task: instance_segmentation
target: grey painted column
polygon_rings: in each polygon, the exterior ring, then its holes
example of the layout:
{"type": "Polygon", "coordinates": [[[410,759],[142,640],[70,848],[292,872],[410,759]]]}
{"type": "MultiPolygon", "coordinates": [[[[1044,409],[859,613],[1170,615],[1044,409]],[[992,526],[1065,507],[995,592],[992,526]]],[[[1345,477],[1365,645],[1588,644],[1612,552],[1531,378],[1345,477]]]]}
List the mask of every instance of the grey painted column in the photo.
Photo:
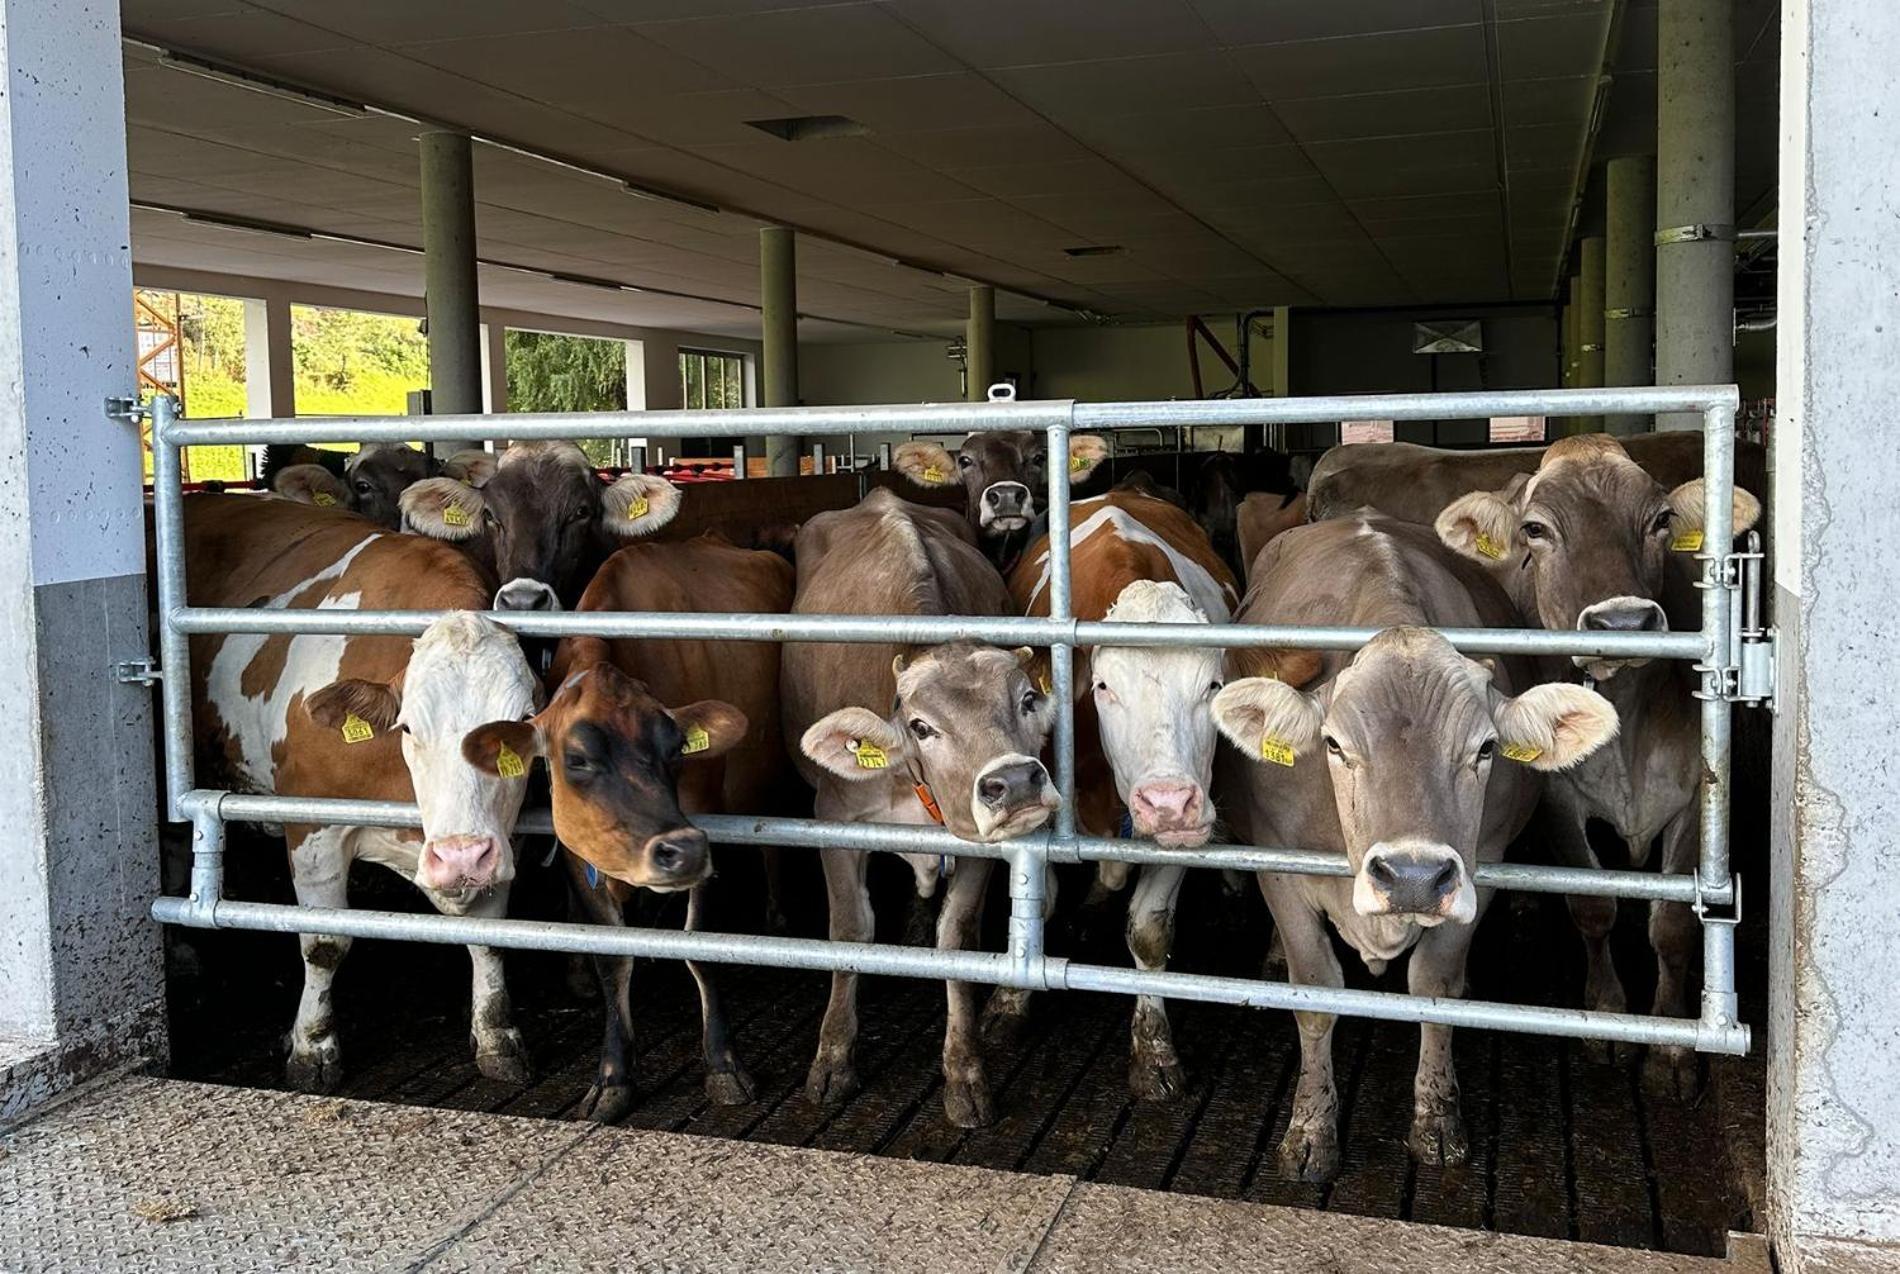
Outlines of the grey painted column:
{"type": "MultiPolygon", "coordinates": [[[[796,297],[795,235],[790,228],[773,226],[760,229],[763,349],[761,354],[763,407],[795,406],[798,402],[797,302],[796,297]]],[[[798,476],[801,442],[797,436],[773,436],[766,439],[767,470],[770,476],[798,476]]]]}
{"type": "Polygon", "coordinates": [[[1872,547],[1900,537],[1900,452],[1885,425],[1900,394],[1900,366],[1892,346],[1900,325],[1900,268],[1890,218],[1876,213],[1900,204],[1900,81],[1883,71],[1900,61],[1900,7],[1887,0],[1789,0],[1782,10],[1780,316],[1775,429],[1775,621],[1781,632],[1772,801],[1770,911],[1771,992],[1768,1031],[1767,1160],[1771,1230],[1783,1274],[1900,1267],[1900,1051],[1893,1042],[1900,1011],[1900,914],[1893,891],[1895,810],[1900,807],[1900,771],[1891,758],[1900,682],[1900,629],[1872,547]]]}
{"type": "MultiPolygon", "coordinates": [[[[1577,313],[1578,387],[1595,388],[1604,385],[1605,238],[1600,235],[1592,235],[1579,240],[1580,271],[1577,280],[1577,313]]],[[[1604,426],[1602,416],[1576,417],[1572,422],[1572,432],[1600,432],[1604,426]]]]}
{"type": "Polygon", "coordinates": [[[112,665],[147,652],[141,459],[137,426],[105,417],[103,399],[136,392],[123,84],[118,12],[87,0],[0,0],[0,321],[0,516],[0,718],[7,722],[8,745],[0,750],[0,1063],[0,1119],[90,1076],[141,1057],[162,1060],[165,1054],[164,975],[158,931],[146,911],[159,885],[151,689],[116,682],[112,665]]]}
{"type": "Polygon", "coordinates": [[[969,312],[966,335],[967,378],[966,397],[971,402],[987,401],[989,388],[995,379],[994,339],[995,335],[995,302],[993,286],[977,285],[969,289],[969,312]]]}
{"type": "MultiPolygon", "coordinates": [[[[1727,383],[1733,380],[1733,214],[1735,108],[1732,0],[1662,0],[1659,9],[1657,283],[1657,383],[1727,383]]],[[[1699,416],[1677,413],[1657,417],[1660,429],[1698,429],[1699,416]]]]}
{"type": "MultiPolygon", "coordinates": [[[[1607,218],[1604,381],[1611,386],[1649,385],[1653,380],[1655,281],[1655,160],[1648,156],[1625,156],[1608,161],[1606,183],[1607,218]]],[[[1646,431],[1651,421],[1646,415],[1622,414],[1605,417],[1609,433],[1625,435],[1646,431]]]]}
{"type": "MultiPolygon", "coordinates": [[[[432,413],[439,414],[480,413],[483,409],[484,367],[482,353],[471,143],[466,133],[439,130],[425,132],[420,136],[422,218],[432,413]]],[[[479,443],[475,440],[435,442],[434,449],[440,457],[479,443]]]]}
{"type": "Polygon", "coordinates": [[[484,322],[481,329],[481,350],[484,372],[484,388],[483,411],[493,414],[505,413],[509,410],[508,403],[506,324],[498,322],[484,322]]]}

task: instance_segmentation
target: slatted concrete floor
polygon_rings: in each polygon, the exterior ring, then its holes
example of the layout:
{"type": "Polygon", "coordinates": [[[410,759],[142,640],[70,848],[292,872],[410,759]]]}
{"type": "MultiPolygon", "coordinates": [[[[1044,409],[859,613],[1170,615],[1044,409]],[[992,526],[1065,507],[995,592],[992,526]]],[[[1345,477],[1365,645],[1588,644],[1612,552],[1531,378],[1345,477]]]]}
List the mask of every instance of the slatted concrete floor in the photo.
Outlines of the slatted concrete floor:
{"type": "MultiPolygon", "coordinates": [[[[1456,1171],[1416,1167],[1405,1150],[1417,1033],[1412,1027],[1342,1021],[1337,1037],[1345,1165],[1336,1183],[1321,1189],[1282,1179],[1273,1162],[1298,1064],[1295,1034],[1288,1015],[1181,1003],[1172,1012],[1192,1083],[1181,1099],[1165,1104],[1131,1103],[1125,1087],[1127,1001],[1079,994],[1042,996],[1022,1039],[988,1051],[999,1122],[967,1133],[942,1120],[938,1065],[944,1003],[940,985],[873,978],[864,984],[859,1094],[836,1108],[815,1109],[800,1088],[824,1003],[824,976],[733,968],[722,979],[739,1051],[759,1083],[759,1100],[745,1107],[711,1107],[701,1095],[695,998],[678,966],[642,965],[635,988],[642,1022],[636,1072],[645,1099],[625,1122],[633,1127],[1081,1178],[1085,1181],[1701,1255],[1721,1254],[1727,1231],[1752,1226],[1721,1123],[1761,1119],[1759,1112],[1719,1112],[1712,1094],[1690,1105],[1646,1097],[1633,1068],[1591,1061],[1580,1046],[1533,1037],[1462,1031],[1455,1045],[1473,1156],[1456,1171]]],[[[509,957],[518,1018],[537,1061],[537,1079],[521,1090],[480,1078],[467,1050],[466,959],[459,950],[358,943],[338,982],[349,1097],[450,1109],[557,1118],[570,1114],[590,1083],[600,1030],[599,1007],[567,991],[563,958],[523,953],[509,957]]],[[[201,976],[175,982],[174,1075],[266,1088],[281,1084],[279,1039],[295,1008],[297,965],[292,940],[273,935],[199,934],[201,976]]],[[[1562,1004],[1580,976],[1574,936],[1559,900],[1497,906],[1477,941],[1473,994],[1562,1004]]],[[[1222,900],[1208,882],[1185,899],[1177,965],[1217,972],[1256,972],[1262,943],[1258,900],[1222,900]]],[[[1618,934],[1633,996],[1645,978],[1641,915],[1632,910],[1618,934]]],[[[1113,950],[1097,938],[1096,959],[1113,950]]]]}

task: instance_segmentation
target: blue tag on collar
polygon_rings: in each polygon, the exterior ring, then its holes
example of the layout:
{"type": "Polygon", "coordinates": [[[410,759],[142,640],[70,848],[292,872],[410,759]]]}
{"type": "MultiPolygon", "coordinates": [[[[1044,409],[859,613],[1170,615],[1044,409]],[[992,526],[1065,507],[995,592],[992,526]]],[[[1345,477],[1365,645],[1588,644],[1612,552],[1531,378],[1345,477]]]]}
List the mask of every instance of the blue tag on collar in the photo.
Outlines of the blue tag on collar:
{"type": "Polygon", "coordinates": [[[1120,838],[1133,838],[1134,833],[1131,813],[1125,810],[1120,823],[1119,834],[1120,838]]]}
{"type": "Polygon", "coordinates": [[[593,889],[597,889],[599,884],[599,872],[595,865],[590,862],[584,862],[584,869],[588,886],[593,889]]]}
{"type": "Polygon", "coordinates": [[[939,879],[948,878],[953,868],[953,860],[951,856],[946,854],[939,854],[938,875],[939,879]]]}

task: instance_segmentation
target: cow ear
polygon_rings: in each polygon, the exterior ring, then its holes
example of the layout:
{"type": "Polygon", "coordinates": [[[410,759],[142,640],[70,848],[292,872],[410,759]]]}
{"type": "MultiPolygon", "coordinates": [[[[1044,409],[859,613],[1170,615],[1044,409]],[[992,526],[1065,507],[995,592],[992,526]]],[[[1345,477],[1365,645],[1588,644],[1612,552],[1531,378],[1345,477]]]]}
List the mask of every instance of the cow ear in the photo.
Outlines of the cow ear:
{"type": "Polygon", "coordinates": [[[629,473],[622,476],[602,493],[602,524],[615,535],[631,539],[651,534],[668,524],[679,511],[682,496],[680,490],[665,479],[655,475],[629,473]]]}
{"type": "Polygon", "coordinates": [[[277,474],[272,484],[273,493],[287,500],[324,507],[351,508],[350,490],[340,478],[319,464],[301,464],[286,467],[277,474]]]}
{"type": "Polygon", "coordinates": [[[1230,682],[1214,696],[1211,707],[1217,726],[1247,757],[1291,767],[1296,757],[1309,752],[1319,736],[1324,714],[1316,698],[1280,681],[1259,677],[1249,677],[1230,682]]]}
{"type": "Polygon", "coordinates": [[[345,728],[354,720],[366,724],[379,734],[395,726],[401,705],[400,692],[389,684],[359,679],[345,679],[333,683],[311,694],[304,702],[307,715],[319,726],[329,728],[345,728]]]}
{"type": "Polygon", "coordinates": [[[799,743],[805,755],[832,774],[848,780],[868,780],[886,778],[891,767],[904,764],[905,737],[885,719],[864,707],[848,707],[834,711],[807,729],[799,743]]]}
{"type": "Polygon", "coordinates": [[[1098,466],[1109,457],[1109,447],[1107,441],[1098,435],[1072,435],[1069,447],[1068,470],[1071,483],[1080,483],[1089,478],[1098,466]]]}
{"type": "Polygon", "coordinates": [[[1236,677],[1257,677],[1278,681],[1296,689],[1303,688],[1319,677],[1324,669],[1324,658],[1321,652],[1263,647],[1230,649],[1226,665],[1236,677]]]}
{"type": "Polygon", "coordinates": [[[1458,498],[1440,513],[1434,528],[1443,544],[1462,555],[1485,564],[1516,556],[1523,546],[1519,532],[1517,511],[1507,499],[1495,492],[1472,492],[1458,498]]]}
{"type": "Polygon", "coordinates": [[[470,449],[454,453],[441,464],[441,474],[476,489],[483,488],[498,470],[497,457],[484,449],[470,449]]]}
{"type": "Polygon", "coordinates": [[[476,536],[481,530],[486,502],[479,491],[453,478],[437,477],[413,483],[400,494],[399,501],[406,529],[434,538],[451,541],[466,541],[476,536]]]}
{"type": "Polygon", "coordinates": [[[941,487],[955,484],[957,467],[950,453],[938,443],[913,441],[899,445],[893,456],[893,466],[913,483],[926,487],[941,487]]]}
{"type": "MultiPolygon", "coordinates": [[[[1696,479],[1680,485],[1669,495],[1674,537],[1672,545],[1686,551],[1700,550],[1706,512],[1706,490],[1704,479],[1696,479]]],[[[1732,526],[1735,535],[1740,536],[1753,528],[1761,513],[1758,499],[1746,489],[1737,487],[1733,489],[1732,526]]]]}
{"type": "Polygon", "coordinates": [[[533,721],[504,721],[490,722],[468,733],[462,741],[462,756],[474,768],[489,775],[506,778],[523,778],[534,757],[546,755],[542,733],[533,721]]]}
{"type": "Polygon", "coordinates": [[[1601,695],[1576,684],[1553,683],[1534,686],[1513,699],[1502,700],[1492,714],[1499,732],[1499,751],[1506,758],[1542,771],[1562,770],[1582,760],[1615,736],[1620,723],[1615,708],[1601,695]]]}
{"type": "Polygon", "coordinates": [[[683,736],[682,755],[688,760],[710,759],[722,755],[743,741],[748,729],[748,721],[744,713],[732,705],[716,700],[703,700],[668,711],[683,736]]]}

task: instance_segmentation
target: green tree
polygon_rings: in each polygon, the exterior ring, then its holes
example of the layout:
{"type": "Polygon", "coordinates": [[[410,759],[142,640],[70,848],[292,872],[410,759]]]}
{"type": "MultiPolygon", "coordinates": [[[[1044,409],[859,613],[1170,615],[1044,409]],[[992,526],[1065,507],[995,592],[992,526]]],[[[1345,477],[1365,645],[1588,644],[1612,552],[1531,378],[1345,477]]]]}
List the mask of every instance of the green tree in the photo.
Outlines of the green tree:
{"type": "MultiPolygon", "coordinates": [[[[509,329],[506,334],[506,366],[510,412],[580,412],[626,410],[626,345],[622,341],[509,329]]],[[[611,439],[583,439],[580,444],[591,460],[602,465],[613,463],[611,439]]]]}

